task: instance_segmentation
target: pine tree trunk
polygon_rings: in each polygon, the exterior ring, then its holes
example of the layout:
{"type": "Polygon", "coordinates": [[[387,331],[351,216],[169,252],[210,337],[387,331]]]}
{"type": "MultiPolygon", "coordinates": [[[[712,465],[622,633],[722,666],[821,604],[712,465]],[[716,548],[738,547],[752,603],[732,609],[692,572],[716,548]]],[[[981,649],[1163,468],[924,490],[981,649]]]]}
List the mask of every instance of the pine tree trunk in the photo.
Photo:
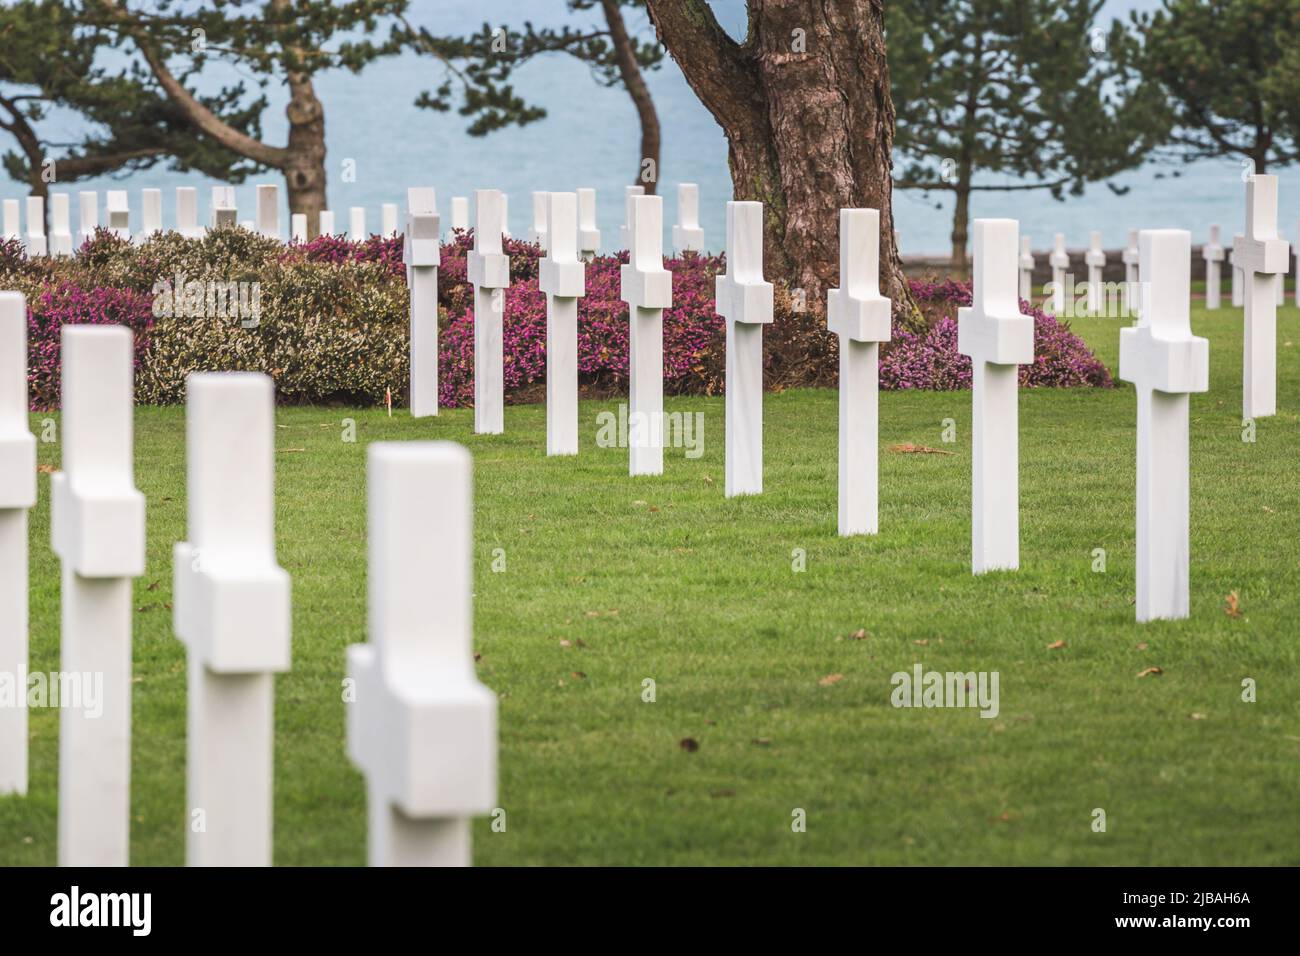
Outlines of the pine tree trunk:
{"type": "Polygon", "coordinates": [[[285,178],[290,212],[306,214],[309,238],[314,238],[318,232],[320,212],[327,208],[325,158],[324,109],[314,90],[310,76],[305,74],[289,74],[290,100],[285,110],[290,123],[285,160],[282,168],[285,178]]]}
{"type": "Polygon", "coordinates": [[[908,320],[919,321],[897,252],[891,203],[894,117],[884,45],[884,4],[879,0],[749,0],[749,36],[738,45],[721,29],[705,0],[647,0],[660,39],[727,136],[734,198],[765,203],[765,269],[770,277],[783,279],[815,301],[839,281],[839,209],[871,207],[881,211],[881,289],[908,320]]]}
{"type": "Polygon", "coordinates": [[[968,263],[967,251],[969,236],[969,207],[970,191],[969,180],[958,183],[954,194],[956,198],[953,219],[951,236],[952,250],[952,268],[963,277],[967,275],[968,263]]]}
{"type": "Polygon", "coordinates": [[[603,11],[608,25],[621,79],[636,108],[641,131],[640,157],[634,184],[643,185],[647,195],[655,195],[660,174],[661,128],[654,104],[635,56],[632,44],[619,7],[619,0],[601,0],[603,11]],[[652,163],[653,176],[646,180],[643,173],[647,159],[652,163]]]}

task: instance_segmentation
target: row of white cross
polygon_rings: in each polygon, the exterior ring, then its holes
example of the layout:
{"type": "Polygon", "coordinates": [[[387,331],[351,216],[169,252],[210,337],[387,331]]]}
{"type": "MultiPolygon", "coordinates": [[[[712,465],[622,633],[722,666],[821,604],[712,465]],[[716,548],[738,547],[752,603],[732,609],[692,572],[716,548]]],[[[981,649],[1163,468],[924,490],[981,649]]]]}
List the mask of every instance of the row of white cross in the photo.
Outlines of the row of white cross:
{"type": "MultiPolygon", "coordinates": [[[[1278,192],[1277,177],[1269,175],[1251,175],[1246,182],[1246,225],[1243,233],[1234,237],[1230,254],[1225,257],[1218,224],[1210,226],[1210,238],[1200,252],[1206,264],[1206,310],[1221,308],[1221,266],[1226,257],[1232,268],[1232,306],[1244,308],[1243,389],[1242,420],[1251,420],[1276,415],[1276,308],[1284,302],[1284,279],[1290,268],[1290,246],[1277,226],[1278,192]]],[[[1088,267],[1087,306],[1089,313],[1099,313],[1102,307],[1102,273],[1106,260],[1100,232],[1094,231],[1084,259],[1088,267]]],[[[1058,314],[1063,311],[1069,263],[1064,234],[1057,233],[1049,260],[1052,270],[1052,310],[1058,314]]],[[[1139,230],[1130,230],[1122,258],[1125,267],[1124,306],[1129,315],[1138,310],[1138,302],[1132,301],[1139,284],[1139,230]]],[[[1019,261],[1019,297],[1031,301],[1034,260],[1027,237],[1022,237],[1019,261]]],[[[1294,302],[1300,307],[1300,274],[1298,270],[1294,302]]]]}
{"type": "MultiPolygon", "coordinates": [[[[1126,263],[1133,271],[1131,291],[1141,290],[1137,326],[1122,330],[1120,376],[1138,385],[1138,620],[1185,617],[1188,612],[1188,394],[1208,389],[1208,343],[1190,334],[1190,233],[1177,230],[1142,230],[1126,263]]],[[[958,311],[959,350],[973,360],[972,568],[975,573],[1019,567],[1017,367],[1034,362],[1034,320],[1020,311],[1023,253],[1015,220],[975,221],[973,305],[958,311]]],[[[889,340],[891,303],[879,291],[879,213],[866,208],[840,212],[841,287],[828,292],[827,325],[840,339],[839,532],[844,535],[876,532],[878,524],[877,371],[879,344],[889,340]]],[[[716,311],[726,319],[725,462],[727,496],[762,493],[762,325],[773,321],[772,288],[762,275],[762,204],[730,201],[727,206],[726,273],[717,277],[716,311]]],[[[660,233],[661,199],[637,195],[628,198],[629,263],[622,267],[622,297],[629,307],[629,474],[662,474],[662,311],[671,305],[671,277],[664,269],[660,233]]],[[[548,455],[577,453],[576,298],[582,294],[583,264],[574,253],[573,194],[550,193],[543,211],[551,246],[541,264],[542,288],[548,295],[548,455]]],[[[1255,415],[1268,414],[1261,397],[1273,400],[1275,319],[1272,273],[1286,267],[1287,245],[1275,235],[1276,182],[1259,175],[1247,183],[1247,230],[1235,240],[1238,264],[1251,279],[1247,289],[1245,394],[1255,415]]],[[[499,193],[489,190],[477,193],[478,220],[468,276],[475,289],[475,432],[493,434],[503,431],[501,357],[502,295],[510,274],[498,240],[499,193]]],[[[436,394],[437,361],[412,365],[412,393],[436,394]]],[[[422,303],[412,298],[412,321],[432,329],[434,296],[422,303]]],[[[1105,264],[1090,254],[1090,270],[1105,264]]]]}
{"type": "MultiPolygon", "coordinates": [[[[78,194],[80,220],[75,237],[71,227],[69,193],[51,193],[51,234],[45,232],[45,197],[33,195],[26,198],[27,226],[25,245],[29,256],[72,256],[74,247],[90,239],[100,226],[98,193],[84,190],[78,194]]],[[[264,236],[280,238],[278,187],[272,183],[256,186],[256,220],[238,220],[234,186],[222,185],[212,187],[209,222],[212,228],[239,225],[264,236]]],[[[673,246],[680,252],[703,250],[704,235],[698,220],[698,185],[685,183],[678,185],[678,222],[673,228],[673,246]]],[[[596,225],[596,190],[582,187],[576,191],[578,202],[578,241],[581,257],[590,258],[601,251],[601,234],[596,225]]],[[[196,187],[176,187],[176,231],[189,238],[201,238],[207,230],[198,223],[198,192],[196,187]]],[[[128,194],[125,190],[111,190],[106,193],[107,220],[104,227],[122,239],[132,240],[128,194]]],[[[147,187],[141,191],[141,230],[133,237],[139,242],[162,231],[162,190],[147,187]]],[[[545,208],[547,192],[533,192],[532,222],[527,239],[546,248],[545,208]]],[[[3,237],[8,240],[23,240],[20,199],[3,199],[3,237]]],[[[368,237],[365,206],[349,207],[348,239],[360,242],[368,237]]],[[[392,237],[399,233],[399,209],[394,202],[381,205],[381,237],[392,237]]],[[[467,197],[454,197],[451,202],[451,225],[454,230],[469,230],[469,202],[467,197]]],[[[290,238],[295,241],[306,241],[308,234],[307,214],[293,213],[291,217],[290,238]]],[[[318,234],[336,236],[335,212],[323,209],[318,216],[318,234]]],[[[501,194],[501,232],[508,239],[511,235],[508,225],[508,198],[501,194]]],[[[644,195],[644,186],[625,186],[625,196],[644,195]]],[[[627,247],[625,226],[619,231],[623,249],[627,247]]]]}
{"type": "MultiPolygon", "coordinates": [[[[1201,248],[1201,256],[1205,262],[1206,286],[1205,308],[1217,311],[1221,306],[1221,264],[1227,259],[1232,269],[1231,300],[1234,307],[1242,307],[1245,270],[1240,265],[1236,246],[1226,251],[1222,244],[1220,227],[1216,224],[1209,227],[1209,240],[1201,248]]],[[[1088,270],[1086,309],[1091,313],[1099,313],[1104,306],[1102,274],[1107,261],[1099,231],[1093,231],[1083,259],[1088,270]]],[[[1048,257],[1052,272],[1051,308],[1058,315],[1063,311],[1068,284],[1066,277],[1070,262],[1064,233],[1055,233],[1053,248],[1048,257]]],[[[1124,310],[1130,314],[1136,313],[1137,303],[1130,301],[1137,279],[1139,229],[1130,229],[1127,235],[1127,243],[1120,256],[1125,268],[1125,282],[1122,287],[1124,310]]],[[[1036,262],[1030,246],[1030,237],[1022,236],[1019,262],[1021,299],[1033,300],[1032,277],[1036,262]]],[[[1275,295],[1278,305],[1284,302],[1284,281],[1290,261],[1275,276],[1275,295]]],[[[1295,288],[1295,304],[1300,307],[1300,278],[1295,288]]],[[[1277,239],[1285,239],[1281,231],[1275,229],[1277,239]]],[[[1253,230],[1247,228],[1246,239],[1250,239],[1253,230]]],[[[1255,177],[1261,181],[1272,177],[1255,177]]],[[[1300,271],[1300,258],[1296,262],[1300,271]]]]}
{"type": "MultiPolygon", "coordinates": [[[[197,187],[177,187],[175,194],[176,232],[188,238],[202,238],[209,229],[238,225],[264,236],[281,239],[278,188],[274,183],[256,186],[256,219],[239,221],[234,186],[221,185],[212,187],[208,228],[199,224],[197,187]]],[[[79,222],[75,236],[70,225],[70,194],[56,192],[49,195],[51,219],[49,236],[45,234],[44,196],[29,196],[26,201],[27,215],[26,249],[30,256],[71,256],[75,247],[92,238],[100,225],[98,193],[84,190],[78,194],[79,222]]],[[[106,194],[107,221],[102,226],[121,239],[142,241],[162,231],[162,190],[155,188],[141,189],[141,230],[133,236],[129,227],[130,209],[126,190],[109,190],[106,194]]],[[[5,239],[22,239],[19,199],[4,199],[3,234],[5,239]]],[[[366,208],[355,205],[349,209],[349,239],[356,241],[367,239],[366,208]]],[[[381,235],[392,236],[398,234],[398,205],[390,203],[381,206],[381,235]]],[[[306,214],[291,215],[291,239],[305,242],[308,234],[306,214]]],[[[324,209],[319,216],[320,234],[335,235],[334,212],[324,209]]]]}
{"type": "MultiPolygon", "coordinates": [[[[466,450],[448,443],[375,443],[368,452],[370,643],[349,649],[348,751],[367,777],[371,863],[468,863],[468,817],[492,809],[496,783],[496,700],[475,678],[471,650],[471,466],[466,450]],[[429,620],[430,587],[441,617],[429,620]]],[[[266,864],[271,861],[272,674],[289,669],[290,585],[275,556],[273,519],[274,401],[272,381],[253,373],[197,373],[187,385],[188,539],[174,550],[174,624],[189,653],[188,861],[193,864],[266,864]]],[[[131,580],[144,572],[145,502],[133,484],[132,333],[113,326],[66,326],[63,331],[63,470],[51,477],[52,544],[63,564],[61,671],[104,674],[102,716],[64,707],[60,714],[59,861],[76,865],[126,864],[129,840],[131,580]]],[[[1137,619],[1180,618],[1189,612],[1189,394],[1208,389],[1208,343],[1190,330],[1190,233],[1147,229],[1138,236],[1139,323],[1121,330],[1120,377],[1137,385],[1137,619]]],[[[1019,311],[1017,221],[975,220],[973,304],[958,311],[959,349],[973,362],[972,569],[975,573],[1018,568],[1018,365],[1034,361],[1032,319],[1019,311]]],[[[877,351],[889,337],[891,304],[879,288],[879,213],[847,208],[840,214],[841,284],[828,295],[828,324],[841,339],[839,533],[851,535],[877,531],[877,351]]],[[[772,286],[762,278],[762,204],[733,201],[727,208],[727,273],[717,277],[717,308],[727,321],[726,466],[728,496],[762,492],[761,328],[772,319],[772,286]]],[[[27,427],[25,302],[19,292],[0,295],[0,672],[27,673],[27,510],[35,504],[35,442],[27,427]]],[[[540,268],[548,303],[548,362],[567,365],[548,388],[548,454],[576,453],[576,300],[583,292],[583,263],[577,256],[577,195],[551,192],[546,199],[547,256],[540,268]]],[[[621,274],[632,330],[633,414],[662,410],[662,310],[671,303],[671,275],[662,267],[661,198],[635,194],[629,204],[630,260],[621,274]]],[[[496,371],[495,406],[475,410],[476,431],[500,431],[500,308],[489,301],[509,280],[501,248],[499,192],[477,194],[476,246],[468,264],[476,300],[476,364],[496,371]]],[[[1248,236],[1238,237],[1241,267],[1265,293],[1287,250],[1268,220],[1268,185],[1248,184],[1248,236]]],[[[0,791],[26,792],[27,758],[25,710],[0,708],[0,791]]],[[[436,208],[432,189],[412,191],[405,249],[411,270],[436,269],[436,208]]],[[[662,473],[662,451],[652,434],[631,449],[632,474],[662,473]]]]}
{"type": "MultiPolygon", "coordinates": [[[[446,442],[373,443],[367,451],[370,642],[348,648],[347,752],[367,776],[371,864],[467,865],[470,861],[468,817],[489,812],[496,802],[496,697],[475,677],[471,643],[471,461],[465,448],[446,442]]],[[[290,576],[277,564],[274,529],[274,384],[265,374],[193,373],[187,381],[188,540],[174,547],[174,629],[188,653],[187,862],[191,865],[268,866],[272,860],[273,675],[290,669],[290,576]]],[[[99,713],[66,706],[59,710],[58,862],[74,866],[121,866],[129,860],[132,638],[132,580],[145,571],[145,500],[134,486],[132,332],[121,326],[66,325],[62,330],[63,462],[51,481],[52,547],[62,562],[61,673],[104,675],[99,713]]],[[[18,705],[0,707],[0,793],[27,793],[27,511],[36,501],[35,441],[26,425],[25,312],[23,295],[4,291],[0,306],[0,672],[18,676],[18,705]]]]}

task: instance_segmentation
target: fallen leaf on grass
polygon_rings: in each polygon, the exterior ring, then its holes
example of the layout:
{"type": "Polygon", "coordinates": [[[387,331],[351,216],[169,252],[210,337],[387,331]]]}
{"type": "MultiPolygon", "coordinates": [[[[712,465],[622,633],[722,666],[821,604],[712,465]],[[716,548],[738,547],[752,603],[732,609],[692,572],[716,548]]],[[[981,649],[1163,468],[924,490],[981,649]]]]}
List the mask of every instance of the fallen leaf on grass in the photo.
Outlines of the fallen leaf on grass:
{"type": "Polygon", "coordinates": [[[772,738],[760,737],[752,739],[752,743],[759,746],[771,746],[772,738]]]}
{"type": "Polygon", "coordinates": [[[830,686],[842,681],[845,675],[838,673],[837,673],[827,675],[819,680],[819,685],[824,686],[830,686]]]}
{"type": "Polygon", "coordinates": [[[585,672],[577,671],[572,671],[571,674],[574,678],[582,680],[582,679],[586,679],[587,676],[585,672]]]}
{"type": "Polygon", "coordinates": [[[693,753],[699,750],[699,743],[693,738],[688,737],[682,739],[679,744],[681,749],[689,753],[693,753]]]}
{"type": "Polygon", "coordinates": [[[1149,645],[1147,642],[1139,642],[1135,647],[1136,650],[1142,651],[1148,649],[1149,645]]]}
{"type": "Polygon", "coordinates": [[[914,641],[915,644],[921,646],[928,646],[930,640],[926,639],[919,639],[914,641]]]}
{"type": "Polygon", "coordinates": [[[561,639],[559,643],[562,648],[569,648],[573,646],[571,641],[567,639],[561,639]]]}
{"type": "Polygon", "coordinates": [[[305,452],[307,449],[304,447],[296,447],[292,448],[288,448],[278,449],[278,453],[294,453],[305,452]]]}
{"type": "Polygon", "coordinates": [[[902,443],[889,446],[888,451],[896,453],[953,455],[955,453],[951,451],[940,450],[926,446],[909,443],[902,443]]]}
{"type": "Polygon", "coordinates": [[[1163,674],[1163,669],[1157,666],[1153,666],[1143,670],[1136,675],[1138,678],[1142,678],[1150,676],[1159,676],[1163,674]]]}
{"type": "Polygon", "coordinates": [[[861,628],[850,635],[849,640],[866,640],[869,636],[865,630],[865,628],[861,628]]]}
{"type": "Polygon", "coordinates": [[[56,472],[56,470],[52,465],[40,464],[37,467],[37,472],[41,474],[52,474],[56,472]]]}
{"type": "Polygon", "coordinates": [[[160,585],[160,581],[154,581],[147,586],[146,590],[151,592],[157,590],[160,585]]]}
{"type": "Polygon", "coordinates": [[[1068,646],[1066,642],[1062,639],[1053,642],[1047,645],[1047,649],[1062,649],[1068,646]]]}
{"type": "Polygon", "coordinates": [[[1225,613],[1230,618],[1239,618],[1241,615],[1238,593],[1234,591],[1228,594],[1225,599],[1225,613]]]}
{"type": "Polygon", "coordinates": [[[1206,715],[1198,712],[1194,712],[1189,715],[1190,719],[1195,721],[1200,720],[1206,719],[1206,715]]]}

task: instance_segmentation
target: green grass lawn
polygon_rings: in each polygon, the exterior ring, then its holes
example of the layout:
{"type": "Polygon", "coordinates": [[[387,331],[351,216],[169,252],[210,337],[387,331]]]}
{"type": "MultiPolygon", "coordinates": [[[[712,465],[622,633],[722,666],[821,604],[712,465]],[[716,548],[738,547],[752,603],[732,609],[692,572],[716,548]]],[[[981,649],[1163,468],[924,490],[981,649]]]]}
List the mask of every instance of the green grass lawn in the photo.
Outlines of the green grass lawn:
{"type": "MultiPolygon", "coordinates": [[[[500,805],[507,811],[505,833],[475,822],[478,864],[1300,864],[1300,819],[1289,808],[1300,777],[1300,312],[1284,308],[1279,327],[1279,416],[1259,423],[1255,443],[1243,443],[1240,416],[1240,310],[1194,314],[1195,330],[1211,339],[1211,392],[1192,397],[1192,612],[1187,622],[1134,623],[1135,398],[1132,389],[1021,392],[1021,571],[973,577],[970,572],[969,393],[882,393],[881,445],[924,444],[944,454],[881,452],[880,535],[843,540],[836,536],[836,392],[811,390],[765,397],[765,494],[725,500],[722,399],[675,398],[668,409],[705,413],[705,454],[696,461],[670,450],[662,478],[628,478],[626,450],[595,448],[596,414],[615,403],[584,403],[579,458],[546,459],[543,406],[508,407],[505,436],[473,437],[471,409],[419,421],[374,410],[283,409],[277,418],[279,559],[294,579],[293,670],[276,681],[275,859],[278,864],[362,864],[365,859],[364,783],[344,755],[344,647],[366,638],[364,444],[379,440],[450,439],[466,443],[476,459],[476,645],[480,678],[500,694],[500,805]],[[890,675],[919,662],[929,671],[999,671],[1001,713],[893,708],[890,675]],[[343,418],[357,420],[357,443],[343,442],[343,418]],[[1243,679],[1257,682],[1258,702],[1241,701],[1243,679]],[[1107,832],[1092,832],[1093,808],[1106,810],[1107,832]],[[807,832],[791,832],[794,809],[807,811],[807,832]],[[505,549],[506,571],[492,573],[493,549],[505,549]],[[642,702],[644,679],[656,681],[656,702],[642,702]],[[956,421],[956,443],[941,440],[947,418],[956,421]],[[1096,548],[1107,551],[1105,573],[1093,572],[1096,548]],[[806,552],[806,571],[792,571],[794,549],[806,552]],[[1239,616],[1225,612],[1229,592],[1239,596],[1239,616]]],[[[148,498],[149,573],[136,583],[132,863],[181,864],[185,829],[185,657],[171,629],[171,545],[186,533],[182,409],[142,408],[137,414],[137,483],[148,498]]],[[[0,865],[55,863],[58,713],[33,712],[30,796],[0,799],[0,865]]],[[[49,478],[32,521],[32,670],[58,668],[58,571],[49,547],[49,478]]],[[[1073,324],[1115,370],[1119,321],[1087,318],[1073,324]]],[[[58,464],[58,444],[40,445],[41,462],[58,464]]]]}

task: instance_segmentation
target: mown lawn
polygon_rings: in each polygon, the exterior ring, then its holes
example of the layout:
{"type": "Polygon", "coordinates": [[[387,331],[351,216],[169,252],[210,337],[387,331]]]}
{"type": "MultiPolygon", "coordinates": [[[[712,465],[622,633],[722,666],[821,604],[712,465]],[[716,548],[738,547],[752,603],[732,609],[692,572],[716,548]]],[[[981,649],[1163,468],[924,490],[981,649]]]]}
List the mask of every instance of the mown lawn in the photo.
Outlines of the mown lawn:
{"type": "MultiPolygon", "coordinates": [[[[625,450],[595,448],[596,414],[614,403],[583,404],[581,456],[547,460],[543,406],[507,408],[505,436],[473,437],[471,410],[445,412],[433,421],[370,410],[287,408],[278,415],[279,558],[294,578],[294,667],[277,681],[276,863],[361,865],[365,858],[364,785],[344,755],[344,647],[365,638],[364,444],[378,440],[455,439],[476,457],[476,642],[481,680],[500,693],[500,804],[506,811],[506,832],[475,823],[478,864],[1300,864],[1300,817],[1287,810],[1300,776],[1300,312],[1283,309],[1279,345],[1279,417],[1259,422],[1256,442],[1243,442],[1240,415],[1240,310],[1195,314],[1196,330],[1211,338],[1212,391],[1192,399],[1192,618],[1140,626],[1134,622],[1134,395],[1131,389],[1021,392],[1021,571],[974,578],[970,573],[969,393],[887,393],[881,396],[881,443],[927,445],[941,454],[881,452],[881,535],[847,540],[836,537],[836,393],[796,392],[766,396],[766,493],[759,498],[723,498],[723,401],[672,399],[669,409],[705,413],[705,455],[695,461],[670,451],[664,477],[629,479],[625,450]],[[919,662],[928,670],[1000,672],[1000,715],[982,720],[974,710],[893,708],[890,676],[919,662]],[[1241,701],[1244,679],[1257,682],[1257,703],[1241,701]],[[357,443],[343,442],[344,418],[356,419],[357,443]],[[807,832],[791,832],[795,808],[806,810],[807,832]],[[1092,831],[1094,807],[1107,812],[1107,832],[1092,831]],[[505,549],[506,571],[492,573],[494,549],[505,549]],[[792,571],[795,549],[806,552],[806,571],[792,571]],[[657,685],[653,704],[641,699],[647,677],[657,685]],[[942,441],[947,418],[956,422],[956,442],[942,441]],[[1097,548],[1106,550],[1105,573],[1093,571],[1097,548]]],[[[183,649],[170,630],[171,543],[184,537],[183,411],[151,408],[138,411],[138,483],[149,499],[149,573],[136,584],[132,863],[180,864],[184,850],[185,671],[183,649]]],[[[56,853],[57,712],[32,713],[32,789],[27,799],[0,798],[0,864],[53,864],[56,853]]],[[[33,671],[58,668],[58,573],[49,545],[48,476],[32,521],[33,671]]],[[[1073,323],[1114,370],[1120,322],[1090,318],[1073,323]]],[[[58,444],[41,444],[42,463],[58,464],[58,444]]]]}

